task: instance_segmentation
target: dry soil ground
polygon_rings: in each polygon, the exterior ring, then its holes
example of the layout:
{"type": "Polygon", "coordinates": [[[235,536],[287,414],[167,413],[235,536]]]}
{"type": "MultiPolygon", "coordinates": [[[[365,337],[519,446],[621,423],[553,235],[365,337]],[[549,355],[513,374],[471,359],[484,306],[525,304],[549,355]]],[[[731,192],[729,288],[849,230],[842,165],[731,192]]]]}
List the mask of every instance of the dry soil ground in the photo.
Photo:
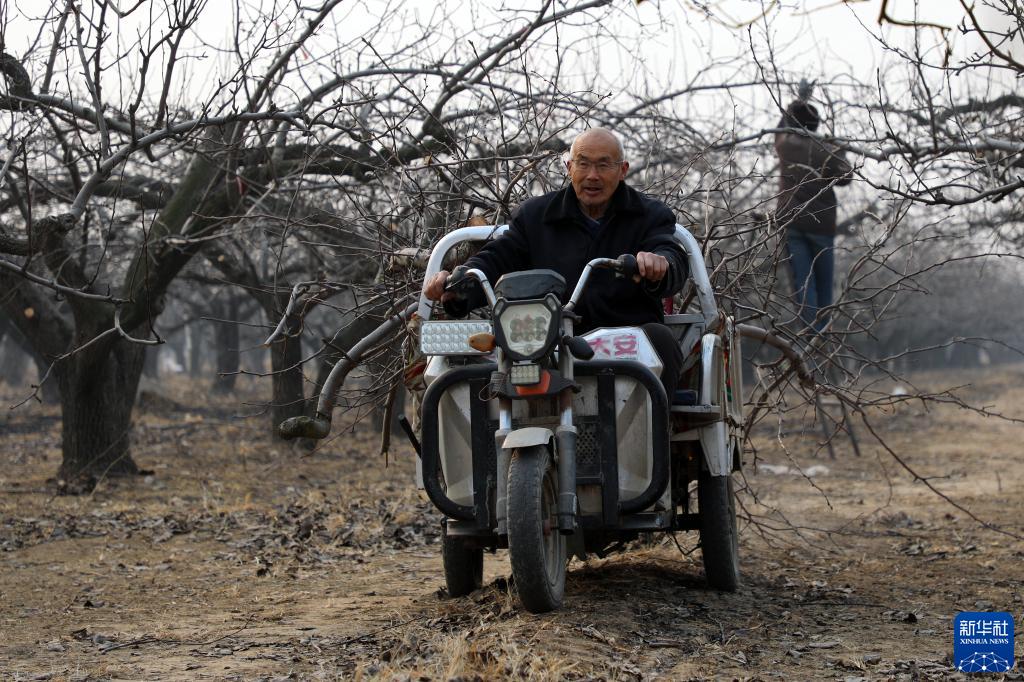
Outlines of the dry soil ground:
{"type": "MultiPolygon", "coordinates": [[[[312,454],[262,439],[263,419],[239,419],[239,399],[212,399],[203,388],[169,381],[141,402],[133,431],[135,459],[147,474],[131,480],[104,480],[90,497],[57,496],[47,481],[59,464],[59,415],[48,405],[5,409],[22,391],[6,386],[0,440],[0,679],[492,679],[502,677],[568,679],[950,679],[952,618],[960,610],[1008,610],[1024,629],[1024,541],[989,530],[915,481],[879,445],[866,441],[859,459],[842,443],[836,461],[812,456],[816,439],[798,419],[787,420],[781,441],[769,425],[755,433],[759,470],[748,455],[741,548],[744,585],[735,595],[705,590],[695,538],[684,534],[639,545],[631,553],[571,564],[564,609],[541,617],[525,613],[508,587],[506,556],[487,556],[485,588],[465,599],[446,598],[438,548],[439,516],[413,487],[413,454],[403,444],[386,465],[368,428],[347,429],[312,454]]],[[[880,433],[922,476],[978,517],[1024,536],[1024,426],[949,407],[938,409],[911,404],[878,421],[880,433]]],[[[963,391],[972,401],[1024,419],[1024,366],[993,370],[963,391]]],[[[931,374],[922,383],[966,383],[931,374]]]]}

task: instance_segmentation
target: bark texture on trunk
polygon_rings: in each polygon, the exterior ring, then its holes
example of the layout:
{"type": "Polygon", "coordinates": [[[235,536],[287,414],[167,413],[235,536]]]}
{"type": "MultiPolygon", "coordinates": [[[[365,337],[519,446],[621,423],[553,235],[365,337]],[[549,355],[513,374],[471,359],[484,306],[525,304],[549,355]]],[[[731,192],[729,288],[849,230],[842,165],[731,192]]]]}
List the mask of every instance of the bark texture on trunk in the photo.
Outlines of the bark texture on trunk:
{"type": "Polygon", "coordinates": [[[218,374],[214,379],[213,389],[219,393],[230,393],[234,391],[240,365],[240,332],[239,325],[236,321],[239,307],[238,302],[235,298],[231,298],[219,308],[219,316],[224,322],[217,323],[216,338],[216,370],[218,374]]]}
{"type": "Polygon", "coordinates": [[[73,357],[58,370],[61,393],[63,460],[57,476],[71,488],[91,487],[87,481],[113,476],[137,474],[138,469],[130,454],[131,417],[145,356],[145,346],[118,341],[108,353],[86,354],[79,360],[73,357]]]}
{"type": "Polygon", "coordinates": [[[303,367],[299,364],[303,356],[299,337],[288,337],[271,344],[272,376],[273,391],[271,415],[273,432],[276,436],[278,425],[287,418],[303,415],[305,411],[304,378],[303,367]]]}

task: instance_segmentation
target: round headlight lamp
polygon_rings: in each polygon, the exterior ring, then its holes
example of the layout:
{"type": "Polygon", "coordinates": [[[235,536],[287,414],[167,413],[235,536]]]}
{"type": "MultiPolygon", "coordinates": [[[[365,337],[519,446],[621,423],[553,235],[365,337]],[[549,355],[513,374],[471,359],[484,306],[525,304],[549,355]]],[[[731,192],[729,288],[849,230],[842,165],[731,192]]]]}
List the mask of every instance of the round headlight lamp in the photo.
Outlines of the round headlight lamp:
{"type": "Polygon", "coordinates": [[[497,342],[506,354],[513,360],[536,360],[548,353],[557,336],[559,326],[558,301],[554,296],[550,295],[543,299],[513,301],[499,300],[494,312],[497,342]]]}

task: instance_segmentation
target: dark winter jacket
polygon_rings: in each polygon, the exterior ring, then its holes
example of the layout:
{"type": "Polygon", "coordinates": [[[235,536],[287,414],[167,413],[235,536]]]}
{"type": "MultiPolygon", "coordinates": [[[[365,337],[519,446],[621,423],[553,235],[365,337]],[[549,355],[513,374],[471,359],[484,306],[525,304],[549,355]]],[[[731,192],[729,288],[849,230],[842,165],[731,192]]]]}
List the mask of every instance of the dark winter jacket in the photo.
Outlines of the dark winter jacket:
{"type": "Polygon", "coordinates": [[[836,213],[837,203],[833,185],[847,185],[850,181],[851,168],[845,159],[843,152],[830,143],[816,136],[808,136],[795,133],[777,133],[774,144],[780,161],[780,191],[777,207],[777,214],[779,223],[791,229],[809,233],[834,236],[836,232],[836,213]]]}
{"type": "MultiPolygon", "coordinates": [[[[631,326],[664,320],[661,299],[680,290],[689,274],[685,254],[674,240],[675,216],[667,206],[641,194],[620,181],[601,227],[595,231],[586,224],[572,186],[524,202],[514,214],[509,230],[499,238],[487,244],[464,264],[483,271],[493,285],[502,274],[540,268],[555,270],[565,278],[567,285],[564,301],[568,300],[587,262],[598,257],[614,258],[643,251],[656,253],[668,258],[669,270],[658,284],[615,277],[610,270],[593,270],[576,311],[583,319],[575,325],[578,333],[602,326],[631,326]]],[[[472,307],[482,304],[482,297],[473,296],[472,307]]]]}

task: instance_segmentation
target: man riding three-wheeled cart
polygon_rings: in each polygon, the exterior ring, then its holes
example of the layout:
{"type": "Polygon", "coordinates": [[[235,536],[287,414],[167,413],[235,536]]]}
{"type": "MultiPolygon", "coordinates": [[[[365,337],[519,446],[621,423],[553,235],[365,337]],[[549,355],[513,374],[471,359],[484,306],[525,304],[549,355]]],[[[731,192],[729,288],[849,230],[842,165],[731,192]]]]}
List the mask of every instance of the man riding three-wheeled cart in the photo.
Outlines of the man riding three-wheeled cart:
{"type": "Polygon", "coordinates": [[[421,312],[421,347],[428,360],[422,416],[422,482],[433,503],[445,514],[444,563],[449,593],[460,596],[480,586],[484,548],[508,547],[516,588],[525,607],[536,612],[557,608],[562,602],[567,557],[602,551],[642,532],[699,529],[707,579],[712,586],[731,591],[738,583],[735,511],[730,473],[740,465],[741,400],[738,341],[730,321],[719,316],[698,245],[665,205],[643,196],[623,182],[628,168],[619,140],[607,130],[593,129],[575,139],[567,166],[571,184],[562,190],[525,202],[507,229],[467,228],[450,233],[434,250],[428,264],[421,312]],[[440,269],[446,253],[457,242],[495,237],[452,274],[440,269]],[[664,315],[663,301],[681,290],[690,279],[699,312],[664,315]],[[481,307],[485,312],[478,320],[430,320],[429,300],[440,300],[451,318],[481,307]]]}
{"type": "MultiPolygon", "coordinates": [[[[731,320],[718,312],[699,246],[665,205],[644,196],[623,182],[628,168],[619,140],[607,129],[591,129],[575,138],[567,165],[569,186],[523,203],[509,226],[462,228],[445,235],[430,253],[421,300],[382,326],[382,331],[418,314],[421,349],[426,359],[420,417],[420,483],[443,516],[443,567],[449,593],[459,597],[481,587],[484,550],[508,548],[514,583],[524,607],[536,613],[560,607],[563,597],[568,558],[605,553],[644,532],[698,530],[709,585],[731,591],[738,586],[737,530],[731,473],[740,468],[742,402],[739,341],[731,320]],[[441,268],[450,251],[460,243],[486,241],[481,250],[451,273],[441,268]],[[666,311],[666,301],[684,300],[681,312],[666,311]],[[447,315],[437,320],[438,301],[447,315]]],[[[282,435],[323,437],[330,423],[331,391],[325,388],[316,420],[302,418],[282,425],[282,435]]],[[[381,341],[372,335],[356,346],[370,346],[381,341]]]]}

